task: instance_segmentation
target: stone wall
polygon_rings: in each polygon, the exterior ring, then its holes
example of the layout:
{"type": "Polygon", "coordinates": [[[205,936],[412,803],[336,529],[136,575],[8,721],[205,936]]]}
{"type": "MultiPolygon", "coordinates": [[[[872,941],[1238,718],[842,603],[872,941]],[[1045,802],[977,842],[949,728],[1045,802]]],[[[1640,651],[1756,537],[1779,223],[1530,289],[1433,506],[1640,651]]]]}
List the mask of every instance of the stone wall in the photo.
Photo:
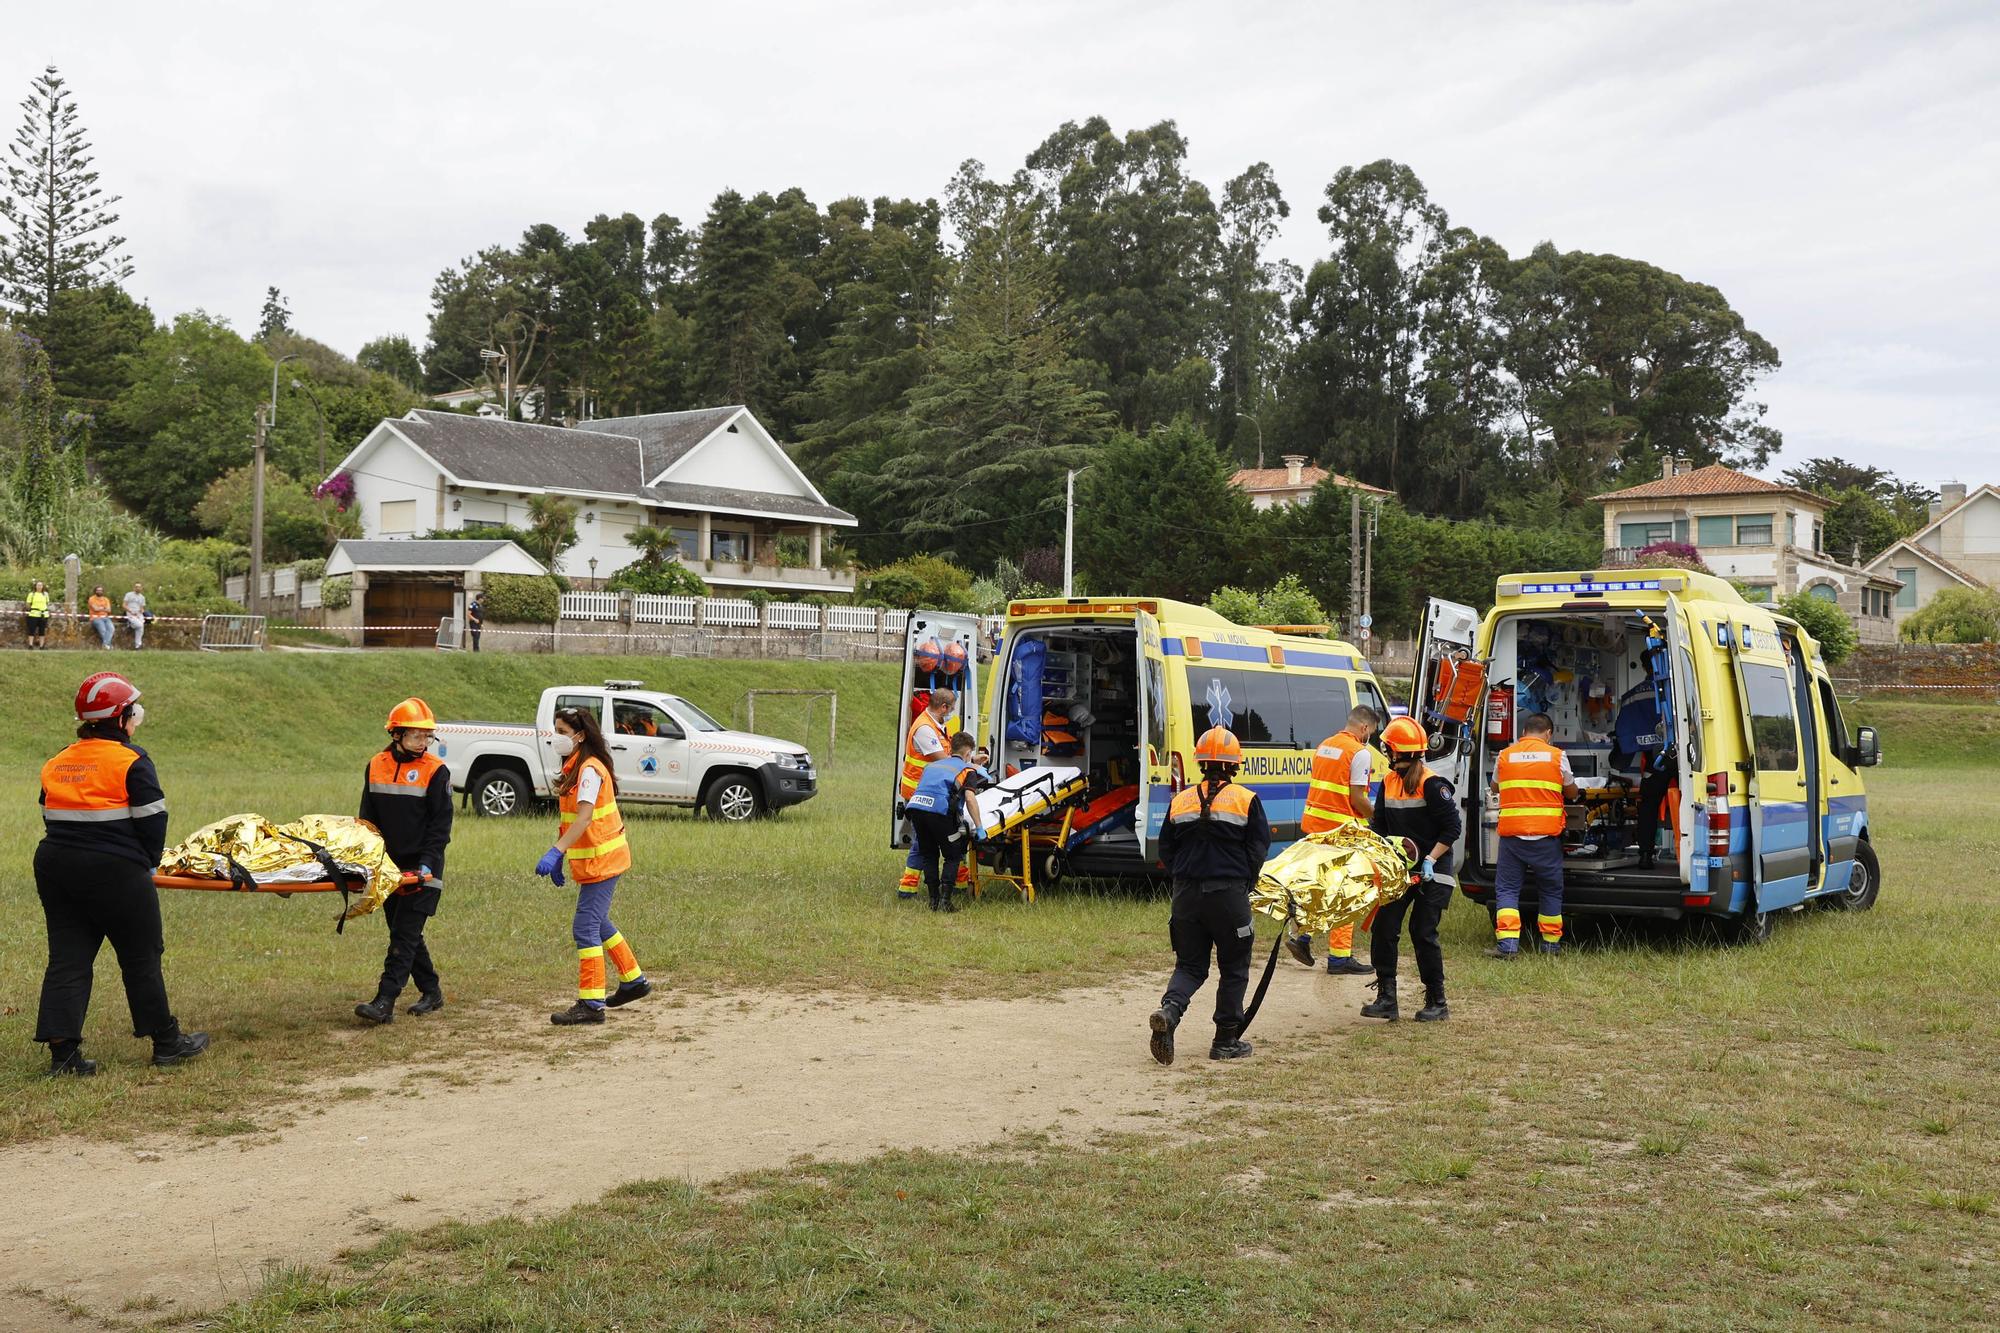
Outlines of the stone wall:
{"type": "MultiPolygon", "coordinates": [[[[191,650],[199,646],[201,617],[184,618],[157,618],[146,628],[143,648],[191,650]]],[[[86,615],[69,616],[57,608],[51,616],[47,641],[48,649],[101,649],[101,644],[86,615]]],[[[25,609],[23,603],[0,601],[0,649],[19,649],[25,646],[25,609]]],[[[131,639],[122,616],[117,616],[112,651],[120,653],[131,651],[131,639]]]]}
{"type": "Polygon", "coordinates": [[[1862,646],[1835,671],[1837,680],[1865,692],[1895,691],[1975,698],[1985,696],[2000,699],[2000,644],[1987,643],[1972,645],[1924,645],[1862,646]]]}

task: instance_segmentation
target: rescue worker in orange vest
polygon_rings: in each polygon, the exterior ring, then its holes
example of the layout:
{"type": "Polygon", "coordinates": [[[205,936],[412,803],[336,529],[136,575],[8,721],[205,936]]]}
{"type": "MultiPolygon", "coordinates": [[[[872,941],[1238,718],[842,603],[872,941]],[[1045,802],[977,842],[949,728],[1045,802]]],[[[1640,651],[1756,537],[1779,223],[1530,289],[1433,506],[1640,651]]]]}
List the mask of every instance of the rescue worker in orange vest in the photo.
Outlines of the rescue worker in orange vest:
{"type": "MultiPolygon", "coordinates": [[[[906,734],[904,757],[898,784],[898,806],[905,806],[914,794],[927,765],[950,756],[949,738],[957,728],[952,723],[952,715],[957,705],[957,693],[947,687],[932,692],[926,705],[911,722],[906,734]]],[[[923,863],[913,830],[905,868],[899,880],[897,894],[900,899],[915,899],[923,889],[923,863]]],[[[969,868],[961,866],[955,882],[961,887],[969,883],[969,868]]]]}
{"type": "MultiPolygon", "coordinates": [[[[1375,752],[1370,743],[1382,719],[1373,709],[1363,705],[1352,708],[1343,729],[1322,741],[1315,754],[1301,825],[1304,834],[1325,831],[1349,822],[1367,822],[1374,810],[1368,794],[1375,752]]],[[[1375,969],[1353,958],[1353,924],[1347,924],[1329,931],[1326,970],[1330,975],[1370,975],[1375,969]]],[[[1312,960],[1309,936],[1295,935],[1288,940],[1289,951],[1302,963],[1310,967],[1312,960]]]]}
{"type": "Polygon", "coordinates": [[[97,1065],[81,1055],[82,1032],[92,987],[95,958],[108,938],[117,956],[135,1035],[152,1038],[152,1064],[172,1067],[200,1055],[210,1044],[206,1033],[184,1033],[170,1008],[161,970],[164,942],[158,892],[151,878],[165,847],[168,818],[166,800],[151,758],[130,739],[146,717],[139,690],[117,673],[101,672],[86,678],[76,693],[77,740],[42,766],[40,798],[45,834],[34,855],[35,885],[44,911],[49,952],[34,1039],[50,1047],[50,1076],[90,1076],[97,1065]]]}
{"type": "Polygon", "coordinates": [[[1360,1010],[1363,1016],[1394,1021],[1399,1017],[1396,990],[1399,938],[1406,915],[1426,1001],[1415,1017],[1420,1023],[1448,1019],[1439,923],[1451,900],[1451,885],[1437,877],[1449,875],[1452,852],[1463,826],[1451,782],[1429,770],[1425,762],[1429,739],[1423,727],[1411,717],[1392,718],[1382,733],[1392,767],[1383,780],[1382,798],[1371,813],[1370,826],[1385,838],[1406,840],[1415,847],[1419,864],[1412,887],[1401,897],[1379,908],[1370,929],[1371,954],[1376,973],[1376,998],[1360,1010]]]}
{"type": "Polygon", "coordinates": [[[1496,945],[1488,955],[1508,961],[1517,956],[1522,923],[1519,907],[1524,880],[1531,875],[1534,879],[1541,953],[1559,954],[1563,932],[1564,869],[1562,840],[1565,824],[1564,802],[1579,800],[1579,791],[1567,756],[1551,743],[1553,724],[1547,713],[1535,712],[1521,719],[1521,739],[1501,752],[1496,765],[1499,847],[1494,886],[1496,945]]]}
{"type": "Polygon", "coordinates": [[[616,803],[616,786],[610,757],[594,712],[563,707],[556,711],[554,748],[564,765],[555,786],[561,809],[561,835],[535,866],[535,873],[563,887],[565,863],[578,888],[578,903],[572,925],[578,957],[578,998],[570,1008],[551,1014],[552,1023],[563,1026],[605,1023],[605,1008],[622,1006],[651,994],[651,987],[630,946],[610,919],[610,905],[618,880],[632,865],[624,824],[616,803]],[[615,992],[607,996],[606,959],[620,976],[615,992]]]}
{"type": "Polygon", "coordinates": [[[391,894],[382,905],[390,940],[374,1000],[355,1006],[355,1015],[376,1025],[393,1022],[396,1001],[407,982],[414,979],[420,996],[407,1012],[417,1017],[438,1011],[444,1004],[439,978],[424,940],[424,930],[441,903],[445,850],[451,835],[453,813],[450,771],[430,750],[437,719],[423,699],[412,697],[396,705],[387,718],[388,745],[369,760],[358,815],[381,833],[387,853],[396,866],[419,877],[391,894]]]}
{"type": "Polygon", "coordinates": [[[1173,796],[1161,834],[1161,858],[1173,877],[1170,935],[1177,963],[1160,1005],[1149,1019],[1151,1054],[1162,1064],[1173,1063],[1174,1033],[1191,999],[1208,977],[1211,950],[1219,973],[1210,1059],[1238,1059],[1251,1054],[1251,1045],[1240,1037],[1254,941],[1249,894],[1268,852],[1273,835],[1259,796],[1233,779],[1244,758],[1235,734],[1217,726],[1200,736],[1194,752],[1203,780],[1173,796]]]}

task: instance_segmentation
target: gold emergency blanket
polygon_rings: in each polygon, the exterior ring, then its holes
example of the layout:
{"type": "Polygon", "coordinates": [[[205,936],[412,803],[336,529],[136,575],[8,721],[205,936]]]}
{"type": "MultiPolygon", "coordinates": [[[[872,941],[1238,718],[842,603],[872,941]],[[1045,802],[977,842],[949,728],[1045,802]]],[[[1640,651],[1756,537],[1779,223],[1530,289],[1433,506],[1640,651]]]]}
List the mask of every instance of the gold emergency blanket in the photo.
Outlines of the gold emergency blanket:
{"type": "Polygon", "coordinates": [[[259,885],[303,884],[326,881],[329,875],[317,856],[300,838],[325,847],[342,869],[365,881],[365,888],[348,906],[342,919],[352,919],[375,911],[400,884],[400,872],[388,856],[379,833],[367,822],[348,816],[310,815],[279,826],[256,814],[239,814],[207,825],[164,854],[159,869],[163,875],[227,879],[230,858],[243,867],[259,885]]]}
{"type": "Polygon", "coordinates": [[[1311,935],[1361,921],[1379,907],[1406,894],[1414,861],[1405,853],[1401,839],[1391,840],[1356,822],[1325,831],[1306,835],[1264,864],[1251,896],[1252,909],[1283,922],[1292,910],[1294,929],[1311,935]]]}

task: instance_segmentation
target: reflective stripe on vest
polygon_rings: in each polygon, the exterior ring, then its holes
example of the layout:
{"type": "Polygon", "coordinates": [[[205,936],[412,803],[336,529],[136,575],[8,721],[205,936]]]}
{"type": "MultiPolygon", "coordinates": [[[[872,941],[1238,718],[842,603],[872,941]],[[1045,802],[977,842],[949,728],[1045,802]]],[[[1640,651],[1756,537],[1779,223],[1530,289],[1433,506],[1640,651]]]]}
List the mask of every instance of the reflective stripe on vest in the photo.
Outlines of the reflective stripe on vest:
{"type": "Polygon", "coordinates": [[[1423,794],[1425,784],[1435,775],[1426,766],[1421,768],[1413,787],[1406,789],[1397,771],[1392,769],[1383,780],[1383,806],[1392,809],[1422,809],[1428,804],[1423,794]]]}
{"type": "Polygon", "coordinates": [[[1322,831],[1360,820],[1351,805],[1351,775],[1354,758],[1366,745],[1343,730],[1325,739],[1315,752],[1301,825],[1304,832],[1322,831]]]}
{"type": "MultiPolygon", "coordinates": [[[[566,860],[572,877],[580,884],[598,882],[623,874],[632,866],[623,821],[617,806],[612,776],[602,763],[593,758],[583,758],[580,763],[599,772],[600,801],[593,806],[593,814],[577,842],[566,851],[566,860]]],[[[578,803],[575,782],[561,796],[561,830],[566,833],[576,821],[578,803]]]]}
{"type": "Polygon", "coordinates": [[[1500,799],[1498,831],[1501,836],[1550,836],[1564,832],[1564,788],[1561,778],[1561,752],[1545,741],[1530,738],[1517,742],[1501,752],[1495,770],[1500,799]]]}
{"type": "Polygon", "coordinates": [[[97,738],[77,741],[46,762],[41,773],[44,820],[49,822],[102,823],[135,819],[165,813],[168,803],[163,799],[134,807],[128,801],[127,774],[139,755],[134,749],[114,741],[97,738]]]}
{"type": "Polygon", "coordinates": [[[411,760],[399,760],[387,749],[372,756],[367,772],[367,790],[373,795],[426,798],[431,779],[444,764],[432,754],[424,753],[411,760]]]}
{"type": "MultiPolygon", "coordinates": [[[[1247,787],[1231,783],[1217,790],[1211,798],[1208,815],[1209,821],[1240,827],[1247,827],[1253,794],[1247,787]]],[[[1199,824],[1202,820],[1200,793],[1202,789],[1198,786],[1184,789],[1176,794],[1169,808],[1168,822],[1177,825],[1199,824]]]]}
{"type": "Polygon", "coordinates": [[[929,763],[948,754],[949,727],[946,722],[936,721],[926,708],[911,723],[906,733],[905,755],[898,787],[899,798],[906,802],[913,795],[925,769],[929,763]],[[927,756],[917,748],[916,735],[919,728],[929,725],[939,736],[941,749],[934,755],[927,756]]]}

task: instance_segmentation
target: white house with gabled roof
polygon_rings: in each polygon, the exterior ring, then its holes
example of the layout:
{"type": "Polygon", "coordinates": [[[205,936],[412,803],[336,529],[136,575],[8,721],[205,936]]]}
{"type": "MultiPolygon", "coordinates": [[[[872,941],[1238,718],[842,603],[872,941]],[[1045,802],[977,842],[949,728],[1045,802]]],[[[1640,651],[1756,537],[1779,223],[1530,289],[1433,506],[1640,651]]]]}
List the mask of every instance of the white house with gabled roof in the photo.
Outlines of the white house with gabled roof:
{"type": "Polygon", "coordinates": [[[645,525],[673,532],[684,563],[712,587],[836,593],[853,591],[853,571],[827,568],[828,543],[842,530],[856,527],[856,517],[830,504],[747,407],[728,406],[549,426],[422,409],[380,423],[335,469],[349,477],[366,539],[392,540],[486,524],[528,527],[528,504],[536,495],[559,495],[577,505],[578,543],[558,559],[559,571],[574,580],[604,580],[640,555],[626,536],[645,525]]]}
{"type": "Polygon", "coordinates": [[[1902,587],[1893,604],[1896,627],[1947,588],[2000,589],[2000,488],[1988,483],[1969,490],[1965,483],[1946,483],[1933,505],[1929,524],[1890,546],[1867,564],[1873,572],[1896,579],[1902,587]]]}

